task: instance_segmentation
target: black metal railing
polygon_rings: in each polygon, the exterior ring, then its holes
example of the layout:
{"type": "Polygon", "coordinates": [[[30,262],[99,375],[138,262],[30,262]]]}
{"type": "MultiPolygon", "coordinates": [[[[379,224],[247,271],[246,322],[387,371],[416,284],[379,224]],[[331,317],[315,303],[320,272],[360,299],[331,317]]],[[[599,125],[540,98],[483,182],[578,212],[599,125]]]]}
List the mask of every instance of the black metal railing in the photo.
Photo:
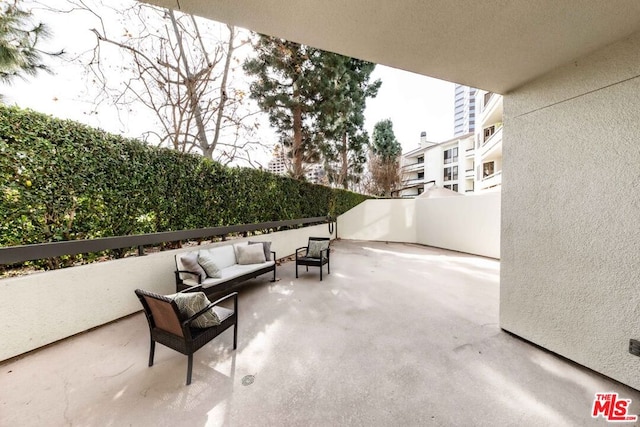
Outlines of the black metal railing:
{"type": "Polygon", "coordinates": [[[73,255],[98,252],[108,250],[138,247],[138,255],[144,255],[144,246],[149,245],[157,245],[162,243],[196,239],[218,237],[224,240],[229,234],[236,233],[246,234],[251,231],[287,228],[291,227],[315,225],[328,222],[331,226],[334,219],[323,216],[280,221],[258,223],[226,226],[198,229],[162,232],[147,234],[67,241],[5,247],[0,247],[0,266],[41,259],[52,258],[67,255],[73,255]]]}

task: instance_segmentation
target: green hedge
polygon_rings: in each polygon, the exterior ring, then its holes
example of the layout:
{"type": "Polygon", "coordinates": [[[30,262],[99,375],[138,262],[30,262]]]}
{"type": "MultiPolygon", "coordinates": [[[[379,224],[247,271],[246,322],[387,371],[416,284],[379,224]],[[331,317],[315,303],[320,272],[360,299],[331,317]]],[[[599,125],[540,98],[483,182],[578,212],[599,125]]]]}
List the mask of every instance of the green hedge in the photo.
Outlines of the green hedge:
{"type": "Polygon", "coordinates": [[[341,214],[366,199],[363,195],[302,182],[263,171],[244,168],[229,168],[201,157],[148,146],[139,141],[114,135],[71,121],[58,119],[31,111],[0,105],[0,246],[7,246],[209,227],[341,214]]]}

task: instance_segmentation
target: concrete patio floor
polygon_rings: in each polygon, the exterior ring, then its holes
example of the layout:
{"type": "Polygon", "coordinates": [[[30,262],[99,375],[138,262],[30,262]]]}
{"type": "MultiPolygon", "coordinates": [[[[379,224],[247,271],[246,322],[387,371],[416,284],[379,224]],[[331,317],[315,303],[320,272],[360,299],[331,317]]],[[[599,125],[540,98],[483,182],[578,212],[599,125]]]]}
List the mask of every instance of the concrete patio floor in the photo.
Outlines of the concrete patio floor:
{"type": "Polygon", "coordinates": [[[416,245],[377,242],[339,241],[333,243],[331,274],[320,283],[317,267],[295,279],[294,262],[287,262],[278,270],[279,282],[269,284],[267,274],[240,290],[238,349],[232,352],[232,331],[228,331],[195,354],[192,385],[185,387],[186,357],[160,345],[153,368],[146,367],[149,347],[147,323],[141,313],[7,362],[0,364],[0,426],[156,426],[279,425],[310,426],[359,425],[527,426],[606,425],[605,419],[590,417],[595,392],[618,392],[622,398],[632,399],[631,414],[640,414],[640,393],[576,365],[501,331],[498,326],[499,261],[416,245]]]}

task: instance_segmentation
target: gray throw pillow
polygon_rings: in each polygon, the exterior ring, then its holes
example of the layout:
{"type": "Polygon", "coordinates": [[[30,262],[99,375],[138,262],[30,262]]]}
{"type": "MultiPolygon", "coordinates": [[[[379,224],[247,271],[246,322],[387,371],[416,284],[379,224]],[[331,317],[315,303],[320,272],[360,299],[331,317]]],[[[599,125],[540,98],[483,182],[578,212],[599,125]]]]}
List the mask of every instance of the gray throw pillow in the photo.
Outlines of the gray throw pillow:
{"type": "MultiPolygon", "coordinates": [[[[307,256],[311,258],[321,258],[321,252],[329,247],[329,241],[317,241],[313,240],[309,242],[309,243],[307,256]]],[[[327,256],[323,254],[325,257],[327,256]]]]}
{"type": "MultiPolygon", "coordinates": [[[[188,318],[194,315],[209,305],[210,301],[203,292],[183,292],[172,295],[173,299],[178,307],[182,315],[188,318]]],[[[221,323],[219,317],[212,308],[206,311],[191,322],[191,326],[199,328],[206,328],[219,325],[221,323]]]]}
{"type": "Polygon", "coordinates": [[[237,246],[238,260],[238,264],[241,265],[257,264],[265,262],[265,258],[264,253],[262,246],[258,245],[249,245],[245,246],[237,246]]]}
{"type": "Polygon", "coordinates": [[[260,242],[255,242],[249,241],[248,243],[249,245],[258,244],[262,244],[266,261],[271,261],[271,255],[272,257],[271,250],[271,243],[270,241],[260,242]]]}
{"type": "Polygon", "coordinates": [[[184,268],[185,269],[192,272],[200,275],[201,281],[205,281],[207,274],[198,262],[198,253],[190,252],[180,257],[180,260],[184,268]]]}
{"type": "Polygon", "coordinates": [[[221,272],[215,261],[208,251],[199,251],[197,260],[204,270],[207,276],[213,278],[221,278],[221,272]]]}

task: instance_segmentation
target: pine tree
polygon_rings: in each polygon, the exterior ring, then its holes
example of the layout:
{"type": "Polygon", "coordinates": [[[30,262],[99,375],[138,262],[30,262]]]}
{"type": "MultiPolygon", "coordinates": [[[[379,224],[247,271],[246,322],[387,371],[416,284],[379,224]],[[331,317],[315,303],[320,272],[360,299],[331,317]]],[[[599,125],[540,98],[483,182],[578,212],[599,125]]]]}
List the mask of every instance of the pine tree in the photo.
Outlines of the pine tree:
{"type": "Polygon", "coordinates": [[[374,125],[373,136],[373,154],[380,156],[385,160],[396,160],[403,150],[395,135],[393,129],[393,124],[389,118],[378,122],[374,125]]]}
{"type": "Polygon", "coordinates": [[[319,96],[317,84],[318,76],[318,57],[324,53],[320,50],[281,39],[260,35],[255,45],[256,57],[245,61],[244,68],[247,74],[256,78],[250,88],[251,96],[269,116],[270,124],[281,134],[281,142],[290,149],[292,160],[292,176],[300,180],[304,177],[304,163],[317,161],[319,155],[318,146],[320,139],[313,129],[314,120],[319,96]]]}
{"type": "Polygon", "coordinates": [[[370,77],[376,65],[372,63],[336,54],[327,54],[321,57],[323,73],[319,83],[321,88],[322,100],[318,117],[318,129],[326,139],[323,149],[325,160],[325,166],[333,182],[347,189],[350,182],[356,182],[363,170],[363,166],[366,161],[366,148],[369,144],[369,138],[367,132],[363,130],[364,120],[364,113],[367,98],[376,96],[382,81],[370,82],[370,77]],[[334,172],[333,164],[338,164],[338,170],[334,172]]]}
{"type": "Polygon", "coordinates": [[[17,77],[33,76],[39,71],[48,69],[42,62],[41,53],[36,46],[41,39],[49,35],[47,27],[41,23],[31,26],[30,19],[31,14],[19,8],[19,1],[10,2],[4,2],[0,6],[0,82],[10,83],[17,77]]]}
{"type": "Polygon", "coordinates": [[[387,119],[376,123],[374,127],[372,149],[370,154],[369,167],[373,182],[374,192],[380,195],[390,196],[392,191],[396,188],[400,181],[399,157],[402,151],[402,147],[395,136],[391,120],[387,119]]]}

